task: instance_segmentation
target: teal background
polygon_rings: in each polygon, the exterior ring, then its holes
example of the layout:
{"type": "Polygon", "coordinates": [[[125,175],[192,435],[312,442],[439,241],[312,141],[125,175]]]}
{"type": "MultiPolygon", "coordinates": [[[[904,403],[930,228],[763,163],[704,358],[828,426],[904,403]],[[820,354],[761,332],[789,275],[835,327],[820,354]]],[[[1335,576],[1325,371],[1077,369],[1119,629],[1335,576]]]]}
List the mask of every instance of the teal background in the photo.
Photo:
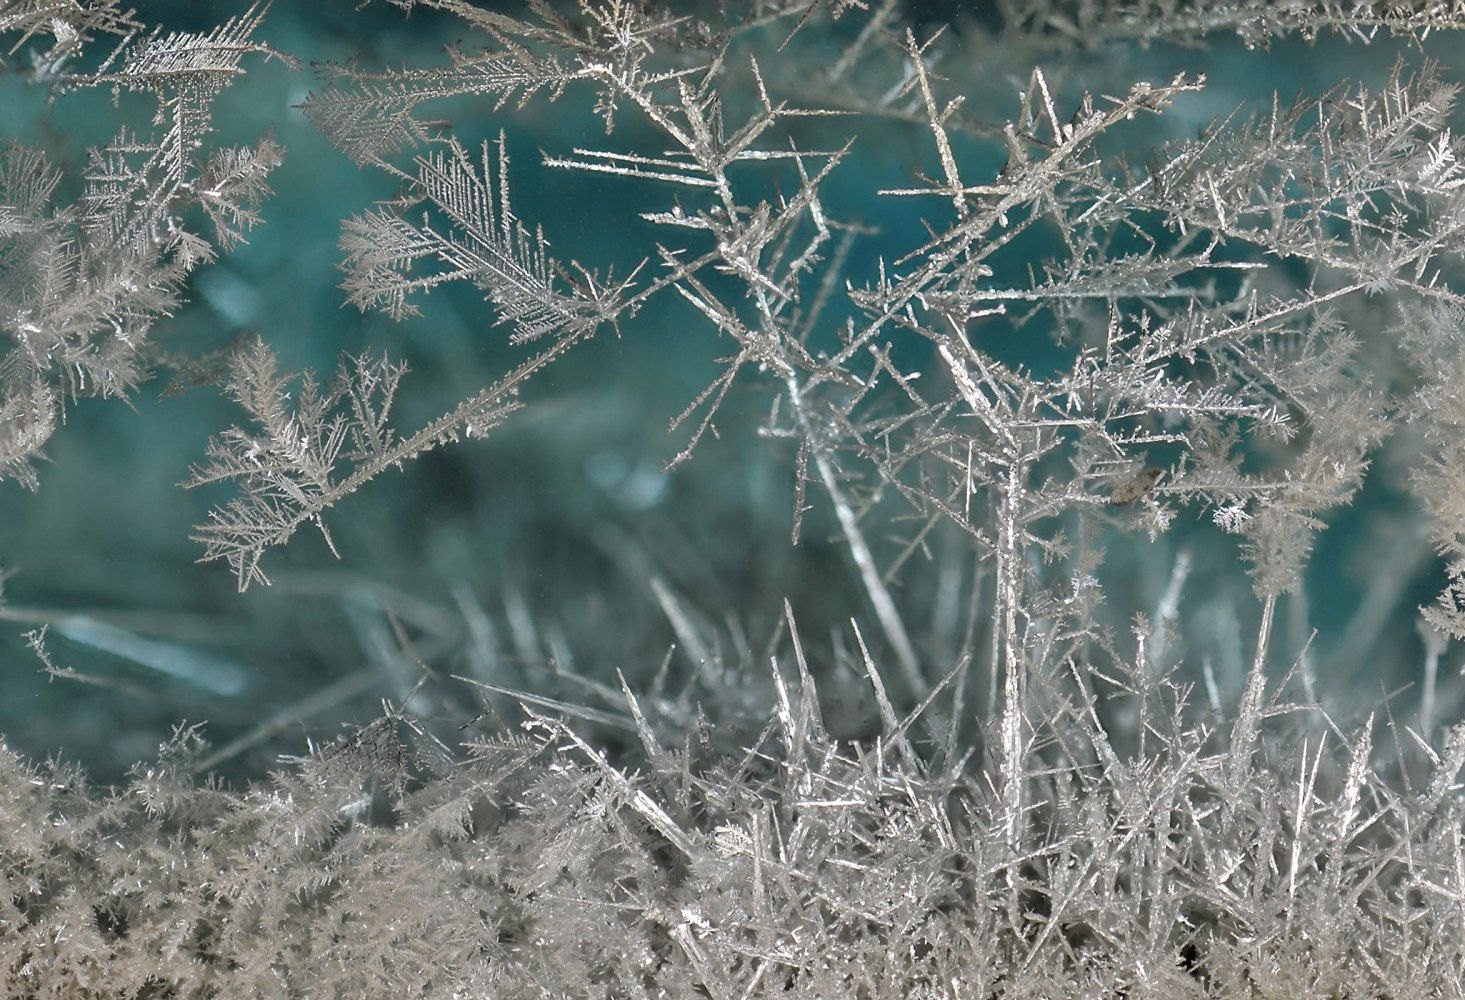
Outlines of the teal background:
{"type": "MultiPolygon", "coordinates": [[[[498,635],[499,662],[484,667],[509,686],[557,688],[546,660],[596,678],[648,682],[674,638],[648,583],[663,577],[698,615],[761,649],[789,597],[810,646],[825,649],[850,616],[871,617],[817,489],[800,546],[789,546],[792,450],[755,433],[769,399],[753,380],[743,380],[691,464],[662,473],[685,439],[666,425],[712,378],[727,351],[687,307],[666,298],[579,349],[529,386],[525,408],[488,440],[449,446],[371,484],[328,516],[341,562],[309,531],[266,558],[275,586],[239,594],[225,565],[200,565],[188,534],[223,493],[178,488],[210,437],[238,418],[232,405],[208,388],[161,400],[154,381],[127,407],[112,401],[81,400],[48,447],[39,493],[0,483],[0,562],[10,573],[0,634],[0,733],[26,753],[79,759],[103,781],[150,754],[178,720],[202,721],[220,746],[277,717],[277,732],[220,764],[231,778],[260,773],[275,759],[409,694],[420,674],[391,633],[395,616],[420,658],[441,673],[475,670],[471,608],[480,608],[498,635]],[[21,633],[49,620],[53,658],[111,686],[50,682],[38,672],[21,633]],[[318,694],[325,709],[293,719],[318,694]]],[[[412,365],[399,402],[399,427],[418,428],[522,358],[472,289],[449,287],[421,302],[423,316],[400,323],[341,305],[339,223],[396,189],[380,171],[358,169],[314,132],[296,107],[315,85],[308,62],[358,59],[367,67],[435,64],[463,26],[430,12],[277,1],[260,38],[301,61],[300,69],[255,58],[214,107],[218,144],[250,142],[271,128],[286,151],[260,225],[244,245],[192,276],[185,307],[154,330],[166,350],[200,354],[244,330],[262,333],[287,369],[332,370],[340,352],[387,351],[412,365]]],[[[1411,621],[1443,579],[1403,485],[1408,455],[1388,452],[1355,507],[1334,515],[1312,562],[1305,613],[1294,600],[1283,609],[1287,648],[1299,651],[1311,625],[1318,682],[1340,705],[1359,706],[1416,679],[1423,651],[1411,621]]],[[[980,27],[965,25],[966,43],[979,57],[949,66],[946,93],[969,92],[968,111],[993,122],[1015,112],[1018,86],[1037,61],[1070,104],[1082,89],[1119,94],[1134,80],[1204,70],[1208,88],[1112,140],[1135,150],[1193,131],[1239,104],[1320,92],[1341,79],[1381,85],[1396,57],[1419,58],[1398,43],[1285,42],[1264,53],[1218,37],[1208,50],[1132,46],[1058,54],[982,45],[980,27]]],[[[559,256],[623,273],[665,237],[635,213],[668,206],[667,194],[622,179],[544,169],[539,157],[582,146],[635,149],[647,135],[626,112],[610,140],[573,89],[553,106],[536,99],[523,113],[462,101],[436,106],[467,146],[506,130],[514,207],[530,225],[542,224],[559,256]]],[[[1244,667],[1255,606],[1230,539],[1186,511],[1173,534],[1152,545],[1143,535],[1107,539],[1108,617],[1117,624],[1155,605],[1181,548],[1195,556],[1183,606],[1190,659],[1209,658],[1228,685],[1244,667]]],[[[824,188],[831,214],[880,228],[850,261],[857,278],[871,274],[875,255],[913,247],[923,235],[914,201],[869,196],[937,167],[925,127],[859,122],[854,153],[824,188]]],[[[11,72],[0,78],[0,123],[6,139],[42,146],[69,171],[123,122],[147,123],[147,99],[98,91],[49,97],[11,72]]],[[[225,3],[143,4],[138,16],[172,28],[203,29],[238,11],[225,3]]],[[[910,568],[901,596],[918,635],[940,601],[940,566],[910,568]]],[[[444,681],[413,706],[446,717],[471,715],[474,701],[444,681]]],[[[1002,154],[992,144],[969,138],[958,152],[968,178],[996,169],[1002,154]]],[[[817,23],[796,38],[790,65],[837,51],[817,23]]],[[[771,86],[806,104],[798,73],[782,78],[765,62],[771,86]]],[[[1423,50],[1452,66],[1459,42],[1437,35],[1423,50]]]]}

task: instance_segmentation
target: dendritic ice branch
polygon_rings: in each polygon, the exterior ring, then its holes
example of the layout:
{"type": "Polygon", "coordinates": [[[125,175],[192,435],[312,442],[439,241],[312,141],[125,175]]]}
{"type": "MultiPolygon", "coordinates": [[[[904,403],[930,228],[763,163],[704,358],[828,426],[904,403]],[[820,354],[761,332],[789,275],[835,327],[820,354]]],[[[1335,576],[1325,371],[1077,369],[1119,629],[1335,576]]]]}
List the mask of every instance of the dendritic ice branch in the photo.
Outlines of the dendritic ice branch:
{"type": "Polygon", "coordinates": [[[241,61],[250,55],[285,58],[254,39],[267,5],[257,5],[206,33],[151,31],[111,3],[35,2],[0,4],[0,35],[17,34],[9,54],[25,50],[34,58],[26,77],[58,94],[89,86],[150,93],[157,104],[151,132],[120,128],[111,141],[89,151],[79,177],[66,177],[43,151],[14,146],[0,151],[0,333],[8,342],[0,367],[0,476],[36,486],[33,462],[62,418],[65,403],[83,396],[123,397],[149,377],[149,337],[154,325],[178,307],[184,281],[195,269],[236,244],[259,219],[257,208],[270,193],[269,178],[284,152],[269,133],[252,145],[208,149],[212,103],[242,71],[241,61]],[[87,59],[87,45],[106,34],[115,37],[115,48],[98,62],[87,59]],[[34,39],[45,33],[55,40],[49,51],[37,52],[34,39]],[[201,210],[210,227],[197,232],[191,215],[201,210]],[[57,192],[69,190],[75,200],[59,201],[57,192]]]}
{"type": "Polygon", "coordinates": [[[502,134],[498,142],[497,183],[493,177],[495,165],[486,142],[477,164],[455,140],[415,160],[416,175],[401,175],[409,184],[408,195],[346,222],[341,241],[347,300],[362,309],[379,308],[398,319],[417,312],[408,296],[450,281],[466,280],[480,288],[496,308],[496,322],[513,326],[511,342],[520,343],[552,335],[579,335],[617,316],[623,307],[618,288],[605,287],[594,274],[571,264],[577,275],[556,262],[549,254],[549,244],[542,231],[530,233],[509,207],[508,162],[502,134]],[[440,214],[445,225],[440,228],[426,210],[417,222],[407,215],[419,203],[440,214]]]}
{"type": "Polygon", "coordinates": [[[516,408],[519,385],[574,342],[565,337],[493,385],[409,437],[401,437],[391,423],[391,410],[406,366],[384,358],[346,357],[332,380],[322,385],[309,372],[297,377],[279,374],[274,353],[259,339],[240,349],[232,360],[229,393],[250,417],[248,427],[234,426],[211,441],[206,462],[193,468],[185,486],[196,487],[231,480],[241,494],[214,508],[193,537],[205,545],[203,560],[225,559],[235,572],[241,591],[253,583],[269,584],[260,562],[268,547],[285,544],[302,525],[315,524],[334,553],[334,546],[321,514],[377,475],[447,441],[485,435],[516,408]]]}

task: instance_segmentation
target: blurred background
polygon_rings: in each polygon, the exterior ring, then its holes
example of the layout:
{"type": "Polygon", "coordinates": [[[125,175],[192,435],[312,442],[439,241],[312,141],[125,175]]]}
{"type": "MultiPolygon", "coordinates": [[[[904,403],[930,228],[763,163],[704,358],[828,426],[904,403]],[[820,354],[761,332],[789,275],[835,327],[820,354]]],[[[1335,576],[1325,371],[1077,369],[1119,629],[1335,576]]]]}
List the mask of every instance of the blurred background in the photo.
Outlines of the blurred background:
{"type": "MultiPolygon", "coordinates": [[[[165,397],[160,377],[126,405],[83,399],[48,445],[38,493],[0,482],[0,565],[6,571],[0,633],[0,734],[26,755],[81,761],[99,781],[116,781],[182,722],[206,722],[219,774],[243,780],[379,711],[382,698],[451,722],[479,711],[478,694],[448,674],[580,701],[596,696],[583,682],[656,686],[670,654],[675,672],[690,672],[689,638],[720,646],[727,661],[763,661],[789,601],[829,697],[858,687],[848,672],[849,619],[871,616],[823,498],[813,487],[800,544],[789,544],[794,494],[792,446],[758,435],[770,398],[753,380],[740,381],[690,463],[663,471],[688,438],[667,426],[715,376],[728,349],[687,306],[665,298],[570,354],[527,387],[524,408],[486,440],[448,446],[372,483],[327,516],[341,559],[310,530],[265,557],[273,585],[240,594],[226,565],[200,563],[190,532],[227,493],[179,488],[211,437],[240,416],[212,387],[165,397]],[[24,636],[45,623],[51,658],[87,680],[48,679],[24,636]]],[[[262,335],[288,368],[331,373],[341,352],[385,351],[411,365],[397,407],[398,427],[419,428],[521,360],[474,289],[449,285],[420,301],[423,315],[401,322],[342,306],[339,223],[398,190],[382,171],[358,168],[313,131],[297,107],[317,84],[310,64],[357,60],[362,67],[438,66],[465,25],[431,11],[276,0],[260,38],[302,65],[256,59],[214,106],[217,144],[247,143],[272,130],[286,155],[250,241],[192,276],[185,307],[154,330],[161,350],[196,356],[247,332],[262,335]]],[[[1034,64],[1071,106],[1083,91],[1123,93],[1133,81],[1204,71],[1208,87],[1107,141],[1137,154],[1243,105],[1252,111],[1347,80],[1379,86],[1397,58],[1461,64],[1458,39],[1435,35],[1420,48],[1382,38],[1368,45],[1331,36],[1252,49],[1233,36],[1209,38],[1209,47],[1122,44],[1081,49],[1054,39],[999,44],[1000,17],[964,18],[962,5],[911,2],[902,14],[923,38],[949,19],[943,92],[968,94],[966,114],[994,125],[1011,115],[1034,64]]],[[[1355,505],[1329,516],[1303,594],[1285,604],[1281,663],[1307,648],[1308,672],[1340,714],[1356,711],[1393,692],[1404,712],[1427,656],[1414,614],[1443,584],[1420,511],[1405,489],[1412,445],[1396,435],[1355,505]]],[[[540,158],[580,147],[634,149],[653,139],[627,112],[608,140],[583,91],[537,100],[521,111],[462,100],[434,106],[468,148],[505,132],[514,207],[529,226],[542,225],[558,257],[625,274],[665,236],[637,212],[668,207],[667,193],[625,180],[544,168],[540,158]]],[[[1120,630],[1136,611],[1153,615],[1185,559],[1175,658],[1210,667],[1222,693],[1240,691],[1258,611],[1231,539],[1190,510],[1170,535],[1105,538],[1106,619],[1120,630]]],[[[925,125],[892,118],[823,124],[827,136],[858,135],[853,150],[824,188],[828,212],[873,230],[849,259],[856,277],[923,240],[919,205],[872,193],[939,170],[925,125]]],[[[100,90],[53,96],[24,82],[13,54],[0,81],[3,140],[42,147],[74,179],[87,151],[129,123],[146,130],[150,101],[100,90]]],[[[897,595],[923,653],[943,674],[980,625],[958,611],[979,581],[967,547],[938,534],[903,573],[897,595]]],[[[775,96],[818,105],[802,66],[833,59],[863,23],[857,10],[835,22],[818,12],[763,69],[775,96]]],[[[183,1],[139,4],[138,17],[169,29],[208,30],[244,5],[183,1]]],[[[973,133],[958,152],[968,178],[1001,166],[1001,141],[973,133]]],[[[1406,379],[1382,348],[1372,358],[1380,380],[1406,379]]],[[[871,710],[851,693],[846,724],[857,734],[871,710]]],[[[887,561],[905,545],[896,529],[876,539],[887,561]]],[[[793,24],[770,26],[770,53],[793,24]]],[[[1455,677],[1458,655],[1439,668],[1455,677]]]]}

